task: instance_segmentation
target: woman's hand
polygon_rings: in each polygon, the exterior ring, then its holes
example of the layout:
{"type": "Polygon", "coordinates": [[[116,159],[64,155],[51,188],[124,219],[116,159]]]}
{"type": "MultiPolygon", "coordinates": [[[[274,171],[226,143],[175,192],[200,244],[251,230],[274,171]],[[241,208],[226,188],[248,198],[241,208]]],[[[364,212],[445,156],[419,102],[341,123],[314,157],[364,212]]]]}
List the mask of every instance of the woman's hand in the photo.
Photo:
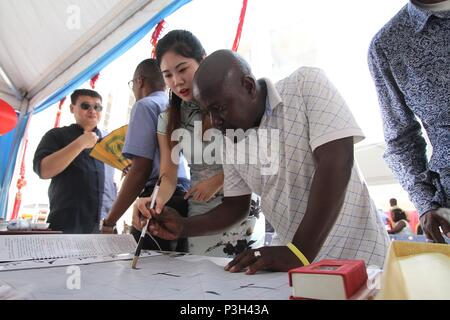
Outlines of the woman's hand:
{"type": "Polygon", "coordinates": [[[224,176],[223,172],[206,179],[199,182],[192,187],[190,189],[185,195],[184,198],[187,199],[190,197],[195,201],[206,202],[210,200],[222,189],[224,180],[224,176]]]}
{"type": "Polygon", "coordinates": [[[144,228],[146,224],[146,220],[147,220],[143,214],[142,216],[142,214],[138,208],[138,201],[144,198],[142,198],[135,202],[133,206],[132,221],[132,226],[136,229],[140,231],[144,228]]]}

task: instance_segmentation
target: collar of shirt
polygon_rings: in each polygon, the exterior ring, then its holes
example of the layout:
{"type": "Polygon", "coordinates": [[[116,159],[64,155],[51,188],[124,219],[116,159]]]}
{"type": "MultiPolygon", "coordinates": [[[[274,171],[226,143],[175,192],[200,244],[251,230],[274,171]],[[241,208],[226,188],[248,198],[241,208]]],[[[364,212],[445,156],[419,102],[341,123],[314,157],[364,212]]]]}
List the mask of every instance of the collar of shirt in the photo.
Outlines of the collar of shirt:
{"type": "Polygon", "coordinates": [[[161,95],[166,96],[166,93],[163,91],[154,91],[152,92],[145,97],[159,96],[161,95]]]}
{"type": "Polygon", "coordinates": [[[192,111],[200,111],[200,108],[198,104],[194,102],[190,101],[191,102],[182,101],[181,106],[192,111]]]}
{"type": "Polygon", "coordinates": [[[425,26],[431,16],[435,16],[442,19],[450,19],[450,11],[446,11],[434,12],[420,7],[416,5],[411,1],[408,4],[408,12],[411,18],[412,23],[416,32],[420,32],[425,26]]]}
{"type": "MultiPolygon", "coordinates": [[[[83,127],[82,128],[79,124],[75,123],[71,125],[78,129],[81,133],[85,133],[83,132],[85,131],[83,127]]],[[[91,131],[94,132],[98,133],[99,131],[100,130],[96,127],[91,131]]]]}
{"type": "Polygon", "coordinates": [[[282,99],[280,96],[271,80],[267,78],[263,78],[263,80],[266,84],[267,92],[265,107],[266,107],[265,114],[267,116],[271,116],[273,112],[274,109],[278,106],[283,103],[282,99]]]}
{"type": "Polygon", "coordinates": [[[194,121],[196,121],[201,120],[198,118],[201,113],[201,110],[198,104],[194,102],[190,102],[182,101],[181,104],[181,126],[184,128],[194,128],[194,121]]]}

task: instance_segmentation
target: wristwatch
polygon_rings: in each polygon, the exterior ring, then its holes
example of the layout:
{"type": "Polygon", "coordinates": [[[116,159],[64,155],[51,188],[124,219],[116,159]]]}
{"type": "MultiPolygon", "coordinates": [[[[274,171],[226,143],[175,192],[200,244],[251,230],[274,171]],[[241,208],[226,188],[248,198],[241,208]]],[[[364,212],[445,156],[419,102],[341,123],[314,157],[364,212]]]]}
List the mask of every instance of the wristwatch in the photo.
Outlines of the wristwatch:
{"type": "Polygon", "coordinates": [[[106,219],[102,219],[100,223],[100,230],[106,229],[107,230],[112,232],[110,233],[115,233],[116,231],[116,224],[109,224],[106,219]]]}

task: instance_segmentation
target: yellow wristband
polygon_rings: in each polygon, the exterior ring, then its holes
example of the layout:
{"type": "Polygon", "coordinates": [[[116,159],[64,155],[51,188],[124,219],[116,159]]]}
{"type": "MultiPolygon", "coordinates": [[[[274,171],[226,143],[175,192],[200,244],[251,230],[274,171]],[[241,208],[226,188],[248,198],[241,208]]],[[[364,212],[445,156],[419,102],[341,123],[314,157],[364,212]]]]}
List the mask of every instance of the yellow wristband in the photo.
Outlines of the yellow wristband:
{"type": "Polygon", "coordinates": [[[297,256],[304,266],[306,266],[310,264],[308,260],[304,255],[293,243],[289,242],[287,245],[288,248],[297,256]]]}

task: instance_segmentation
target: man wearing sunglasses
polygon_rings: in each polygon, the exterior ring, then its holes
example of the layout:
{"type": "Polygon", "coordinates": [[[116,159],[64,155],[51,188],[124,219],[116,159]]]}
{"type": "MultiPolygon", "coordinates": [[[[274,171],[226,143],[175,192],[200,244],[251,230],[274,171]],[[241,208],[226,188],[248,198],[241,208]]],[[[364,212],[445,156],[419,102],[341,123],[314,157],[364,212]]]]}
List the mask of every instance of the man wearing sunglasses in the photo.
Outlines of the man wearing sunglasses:
{"type": "Polygon", "coordinates": [[[33,170],[43,179],[52,179],[48,192],[50,204],[50,211],[48,219],[51,229],[73,234],[82,233],[94,233],[99,231],[99,222],[104,198],[115,199],[115,187],[111,189],[113,170],[105,170],[105,164],[89,156],[91,150],[101,136],[101,132],[97,127],[102,115],[102,98],[95,90],[81,89],[72,92],[70,109],[74,116],[76,122],[69,126],[52,129],[45,134],[35,152],[33,163],[33,170]]]}

